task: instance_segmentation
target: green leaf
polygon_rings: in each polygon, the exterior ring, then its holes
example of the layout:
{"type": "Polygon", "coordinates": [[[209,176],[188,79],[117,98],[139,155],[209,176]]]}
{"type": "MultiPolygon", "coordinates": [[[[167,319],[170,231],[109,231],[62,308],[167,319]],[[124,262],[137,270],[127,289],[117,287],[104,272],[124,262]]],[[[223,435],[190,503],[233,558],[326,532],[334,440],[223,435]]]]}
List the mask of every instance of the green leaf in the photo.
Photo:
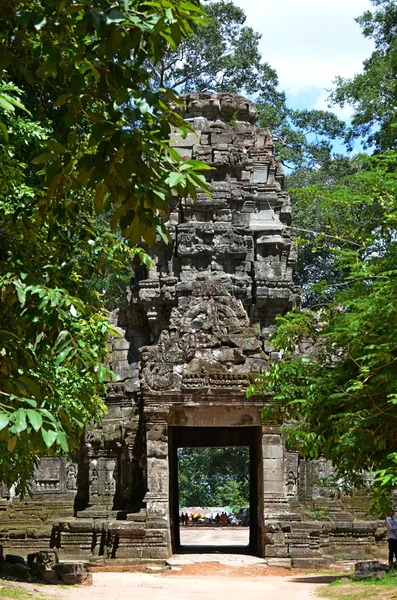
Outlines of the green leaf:
{"type": "Polygon", "coordinates": [[[59,107],[63,105],[72,97],[72,93],[70,92],[66,92],[58,97],[54,104],[55,107],[59,107]]]}
{"type": "Polygon", "coordinates": [[[33,165],[34,164],[40,164],[48,162],[55,159],[56,157],[53,153],[47,152],[36,157],[31,161],[33,165]]]}
{"type": "Polygon", "coordinates": [[[0,108],[2,108],[7,112],[13,112],[16,110],[15,109],[12,103],[8,101],[3,94],[0,93],[0,108]]]}
{"type": "Polygon", "coordinates": [[[31,409],[27,409],[26,412],[28,419],[30,422],[32,426],[35,431],[39,431],[43,423],[43,420],[40,413],[31,409]]]}
{"type": "Polygon", "coordinates": [[[47,22],[47,21],[46,17],[43,17],[41,20],[34,25],[35,28],[38,32],[47,22]]]}
{"type": "Polygon", "coordinates": [[[105,117],[101,113],[90,111],[86,111],[86,113],[85,113],[89,120],[90,120],[96,123],[102,123],[106,121],[105,117]]]}
{"type": "Polygon", "coordinates": [[[10,415],[6,414],[8,413],[0,412],[0,430],[1,430],[8,426],[10,418],[10,415]]]}
{"type": "Polygon", "coordinates": [[[65,360],[73,350],[73,348],[72,346],[68,346],[58,354],[55,361],[57,365],[59,365],[63,362],[65,361],[65,360]]]}
{"type": "Polygon", "coordinates": [[[57,432],[51,429],[47,430],[46,429],[42,427],[41,430],[41,434],[44,442],[47,447],[48,448],[49,448],[53,445],[57,438],[57,432]]]}
{"type": "Polygon", "coordinates": [[[9,137],[8,130],[5,124],[0,120],[0,130],[3,135],[4,138],[7,143],[9,139],[9,137]]]}
{"type": "Polygon", "coordinates": [[[25,305],[26,297],[26,290],[25,286],[21,284],[22,283],[16,281],[14,285],[16,289],[17,293],[18,299],[22,307],[25,305]]]}
{"type": "Polygon", "coordinates": [[[56,153],[57,154],[62,154],[65,152],[65,148],[63,145],[56,141],[51,140],[47,142],[47,146],[51,151],[56,153]]]}
{"type": "Polygon", "coordinates": [[[100,214],[103,210],[105,202],[109,195],[109,193],[107,185],[101,182],[102,183],[99,183],[96,189],[96,193],[94,202],[94,206],[96,214],[100,214]]]}
{"type": "Polygon", "coordinates": [[[111,24],[115,23],[116,24],[124,22],[126,19],[126,15],[122,13],[119,9],[112,9],[108,15],[106,17],[106,22],[107,24],[111,24]]]}
{"type": "Polygon", "coordinates": [[[56,438],[61,447],[64,452],[68,452],[70,450],[69,449],[65,433],[63,431],[59,430],[56,438]]]}
{"type": "Polygon", "coordinates": [[[180,173],[176,172],[171,172],[168,176],[166,180],[167,185],[168,185],[172,188],[176,187],[177,185],[183,181],[185,181],[184,175],[180,173]]]}
{"type": "Polygon", "coordinates": [[[9,440],[7,448],[10,453],[12,453],[15,448],[16,444],[18,439],[16,435],[13,435],[9,440]]]}
{"type": "Polygon", "coordinates": [[[26,411],[23,409],[19,409],[15,412],[14,417],[14,423],[11,429],[14,433],[18,434],[25,430],[27,427],[26,415],[26,411]]]}

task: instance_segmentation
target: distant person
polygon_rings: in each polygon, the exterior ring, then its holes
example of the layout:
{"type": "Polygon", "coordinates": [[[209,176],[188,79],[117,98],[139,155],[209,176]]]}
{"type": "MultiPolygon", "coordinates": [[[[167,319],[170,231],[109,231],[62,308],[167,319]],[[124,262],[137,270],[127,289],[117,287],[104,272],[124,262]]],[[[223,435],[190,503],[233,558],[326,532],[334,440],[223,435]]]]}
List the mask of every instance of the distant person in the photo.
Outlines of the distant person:
{"type": "Polygon", "coordinates": [[[228,522],[227,516],[223,511],[220,516],[220,519],[222,526],[226,526],[228,522]]]}
{"type": "Polygon", "coordinates": [[[221,521],[220,522],[220,517],[219,512],[218,512],[215,517],[215,523],[219,525],[221,521]]]}
{"type": "Polygon", "coordinates": [[[387,534],[389,550],[389,557],[388,561],[390,566],[394,565],[393,564],[393,557],[395,557],[397,562],[397,522],[394,517],[395,512],[394,509],[391,509],[388,514],[385,521],[385,525],[387,530],[387,534]]]}

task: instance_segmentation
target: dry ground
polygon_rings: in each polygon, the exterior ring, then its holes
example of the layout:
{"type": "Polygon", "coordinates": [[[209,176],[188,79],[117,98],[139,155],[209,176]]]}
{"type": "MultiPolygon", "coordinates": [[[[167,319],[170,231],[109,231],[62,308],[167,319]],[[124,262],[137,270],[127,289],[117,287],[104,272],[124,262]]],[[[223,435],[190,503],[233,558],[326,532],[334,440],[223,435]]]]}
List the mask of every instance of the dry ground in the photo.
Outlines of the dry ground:
{"type": "Polygon", "coordinates": [[[39,600],[98,600],[122,600],[131,599],[154,600],[295,600],[307,600],[315,598],[315,591],[321,584],[313,582],[300,582],[298,577],[248,575],[244,576],[221,576],[212,574],[198,576],[170,573],[170,575],[139,573],[95,573],[93,587],[61,586],[40,586],[28,584],[18,584],[19,588],[24,590],[23,596],[19,596],[13,593],[9,595],[4,587],[2,597],[39,600]]]}
{"type": "Polygon", "coordinates": [[[324,585],[336,578],[332,575],[310,574],[292,574],[281,569],[267,568],[253,565],[230,567],[212,561],[202,565],[196,564],[182,566],[180,571],[173,571],[153,573],[136,572],[132,573],[94,573],[94,583],[93,587],[63,586],[55,586],[7,582],[0,583],[0,598],[19,600],[125,600],[129,599],[156,600],[314,600],[318,598],[327,598],[331,600],[397,600],[397,585],[376,585],[344,583],[335,585],[324,585]]]}
{"type": "Polygon", "coordinates": [[[186,532],[185,542],[192,546],[189,553],[174,556],[169,562],[172,570],[163,570],[159,567],[136,567],[134,572],[127,572],[135,568],[119,566],[119,572],[93,572],[93,586],[56,586],[8,582],[0,580],[0,599],[5,598],[17,600],[202,600],[314,600],[318,598],[327,598],[331,600],[397,600],[397,577],[395,585],[372,585],[347,582],[329,585],[335,578],[335,574],[292,572],[286,569],[266,566],[266,560],[245,554],[225,554],[214,547],[209,554],[196,554],[199,549],[197,545],[204,542],[216,545],[242,545],[247,540],[247,531],[227,529],[206,532],[204,539],[202,530],[186,532]]]}

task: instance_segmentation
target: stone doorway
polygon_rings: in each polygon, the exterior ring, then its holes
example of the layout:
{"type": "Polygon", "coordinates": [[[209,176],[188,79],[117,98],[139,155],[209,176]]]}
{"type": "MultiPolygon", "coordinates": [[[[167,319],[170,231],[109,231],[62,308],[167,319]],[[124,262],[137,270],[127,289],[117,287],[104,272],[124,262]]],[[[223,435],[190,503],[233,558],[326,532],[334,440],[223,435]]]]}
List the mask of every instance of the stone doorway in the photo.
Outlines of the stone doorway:
{"type": "Polygon", "coordinates": [[[260,467],[261,427],[221,427],[169,426],[169,438],[170,510],[171,540],[173,552],[187,552],[192,551],[196,553],[212,551],[223,552],[246,552],[250,554],[258,555],[260,551],[258,541],[258,520],[259,516],[258,501],[260,486],[260,475],[262,471],[260,467]],[[212,448],[221,447],[247,447],[249,451],[249,473],[250,489],[249,494],[250,516],[249,539],[247,547],[238,544],[225,546],[218,545],[204,546],[188,546],[181,543],[179,516],[178,448],[204,448],[206,447],[212,448]]]}

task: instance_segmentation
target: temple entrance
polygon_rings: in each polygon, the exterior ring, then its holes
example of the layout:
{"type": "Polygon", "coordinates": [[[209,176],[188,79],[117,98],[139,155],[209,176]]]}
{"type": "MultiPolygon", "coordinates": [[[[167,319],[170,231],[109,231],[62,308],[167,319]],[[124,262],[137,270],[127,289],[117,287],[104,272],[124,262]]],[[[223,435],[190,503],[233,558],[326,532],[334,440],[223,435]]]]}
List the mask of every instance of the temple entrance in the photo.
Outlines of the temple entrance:
{"type": "MultiPolygon", "coordinates": [[[[193,552],[197,553],[213,551],[229,553],[233,552],[258,554],[258,491],[261,427],[208,427],[170,426],[169,431],[170,489],[170,512],[172,547],[174,552],[193,552]],[[204,457],[208,460],[215,459],[218,450],[217,459],[233,460],[233,458],[240,460],[242,467],[247,469],[246,478],[247,487],[236,501],[236,506],[224,507],[219,506],[211,518],[209,510],[215,506],[200,507],[206,509],[193,514],[189,511],[189,526],[182,525],[180,517],[183,501],[186,497],[184,488],[183,471],[179,470],[178,478],[178,464],[183,466],[183,458],[189,458],[189,449],[205,449],[204,457]],[[222,524],[215,521],[216,515],[223,507],[228,514],[233,514],[235,523],[222,524]],[[228,448],[231,452],[221,452],[228,448]]],[[[191,452],[190,456],[199,456],[200,452],[191,452]]]]}

